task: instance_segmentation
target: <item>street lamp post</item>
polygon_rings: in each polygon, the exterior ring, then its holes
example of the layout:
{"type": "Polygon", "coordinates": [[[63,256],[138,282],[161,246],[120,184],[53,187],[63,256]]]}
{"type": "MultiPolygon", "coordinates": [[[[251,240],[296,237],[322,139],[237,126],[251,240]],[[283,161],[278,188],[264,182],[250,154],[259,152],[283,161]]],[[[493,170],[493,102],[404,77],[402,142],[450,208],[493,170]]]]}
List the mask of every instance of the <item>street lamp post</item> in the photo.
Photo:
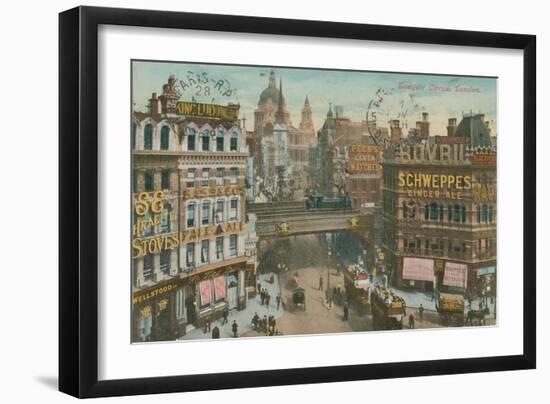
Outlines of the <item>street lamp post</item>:
{"type": "Polygon", "coordinates": [[[332,306],[332,302],[330,298],[330,262],[331,252],[329,249],[328,253],[327,266],[327,289],[326,293],[327,301],[327,305],[330,309],[332,306]]]}

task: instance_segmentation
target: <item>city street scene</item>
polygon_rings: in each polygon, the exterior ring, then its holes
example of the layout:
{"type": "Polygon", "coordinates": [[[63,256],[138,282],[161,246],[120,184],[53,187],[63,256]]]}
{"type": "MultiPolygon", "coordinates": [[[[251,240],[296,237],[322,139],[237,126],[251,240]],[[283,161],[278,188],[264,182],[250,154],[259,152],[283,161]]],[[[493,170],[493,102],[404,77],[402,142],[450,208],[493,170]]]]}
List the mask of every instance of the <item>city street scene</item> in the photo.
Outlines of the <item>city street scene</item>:
{"type": "Polygon", "coordinates": [[[160,341],[286,336],[336,333],[489,326],[497,325],[497,131],[496,78],[442,75],[147,61],[132,61],[131,155],[132,159],[131,231],[132,311],[131,336],[133,343],[160,341]]]}

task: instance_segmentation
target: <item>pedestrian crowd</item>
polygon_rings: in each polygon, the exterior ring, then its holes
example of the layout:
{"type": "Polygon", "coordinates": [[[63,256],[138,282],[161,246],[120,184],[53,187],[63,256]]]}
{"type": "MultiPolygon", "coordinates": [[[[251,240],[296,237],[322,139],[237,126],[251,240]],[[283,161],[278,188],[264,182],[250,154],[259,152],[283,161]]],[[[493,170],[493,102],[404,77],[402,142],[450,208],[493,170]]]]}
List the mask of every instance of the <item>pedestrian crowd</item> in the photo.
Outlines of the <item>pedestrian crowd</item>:
{"type": "Polygon", "coordinates": [[[253,317],[251,322],[254,330],[259,333],[269,336],[280,335],[276,327],[276,318],[272,315],[269,316],[265,315],[261,319],[256,311],[253,317]]]}

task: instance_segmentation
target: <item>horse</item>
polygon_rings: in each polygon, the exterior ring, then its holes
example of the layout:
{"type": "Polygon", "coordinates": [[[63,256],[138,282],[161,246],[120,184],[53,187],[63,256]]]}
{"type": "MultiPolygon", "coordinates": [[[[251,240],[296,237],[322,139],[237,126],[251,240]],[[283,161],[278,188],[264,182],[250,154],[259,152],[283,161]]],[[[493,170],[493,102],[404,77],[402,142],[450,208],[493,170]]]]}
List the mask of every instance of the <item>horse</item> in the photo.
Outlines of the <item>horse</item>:
{"type": "Polygon", "coordinates": [[[474,325],[472,320],[477,320],[479,325],[484,324],[482,325],[486,325],[486,323],[485,316],[489,314],[490,312],[489,310],[486,306],[484,309],[480,310],[469,310],[467,314],[466,324],[470,323],[470,325],[474,325]]]}

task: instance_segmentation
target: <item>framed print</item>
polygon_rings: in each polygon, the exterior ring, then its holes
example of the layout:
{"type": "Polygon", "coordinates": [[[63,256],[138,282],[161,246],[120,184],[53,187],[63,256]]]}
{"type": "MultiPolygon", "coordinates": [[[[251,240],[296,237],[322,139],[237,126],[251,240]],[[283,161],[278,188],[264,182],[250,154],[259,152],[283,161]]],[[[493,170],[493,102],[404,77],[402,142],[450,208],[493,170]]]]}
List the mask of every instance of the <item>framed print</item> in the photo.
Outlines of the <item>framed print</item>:
{"type": "Polygon", "coordinates": [[[78,397],[92,397],[523,369],[535,368],[535,36],[187,13],[81,7],[60,13],[60,390],[78,397]]]}

